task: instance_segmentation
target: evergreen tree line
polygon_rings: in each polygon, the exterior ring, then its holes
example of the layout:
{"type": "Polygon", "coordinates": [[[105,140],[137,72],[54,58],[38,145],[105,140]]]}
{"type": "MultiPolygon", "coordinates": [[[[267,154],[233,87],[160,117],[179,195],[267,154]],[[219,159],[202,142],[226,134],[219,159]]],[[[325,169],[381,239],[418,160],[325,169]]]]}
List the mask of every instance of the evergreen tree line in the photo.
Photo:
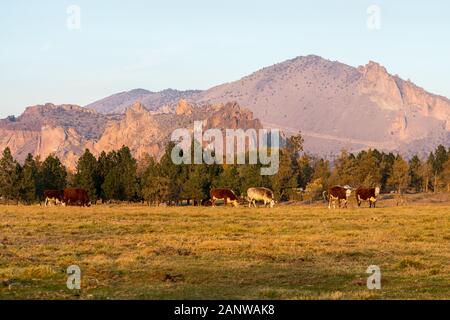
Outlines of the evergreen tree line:
{"type": "Polygon", "coordinates": [[[176,204],[186,200],[198,203],[208,198],[210,189],[214,187],[225,187],[233,189],[238,195],[244,195],[249,187],[266,187],[273,190],[278,201],[284,201],[301,198],[320,199],[324,190],[333,185],[343,185],[372,187],[380,186],[383,192],[427,192],[450,191],[450,150],[441,145],[424,160],[415,155],[409,161],[397,154],[381,152],[377,150],[368,150],[354,154],[343,151],[332,163],[328,160],[301,153],[304,140],[299,135],[289,138],[280,152],[279,172],[273,176],[264,176],[260,174],[261,165],[217,165],[191,165],[185,164],[177,165],[172,162],[171,155],[174,144],[169,144],[163,156],[159,161],[149,156],[138,163],[126,145],[117,151],[102,154],[97,158],[87,149],[78,161],[75,173],[68,172],[57,157],[50,155],[44,161],[29,154],[23,164],[19,164],[13,157],[9,148],[5,149],[0,160],[0,196],[3,202],[10,202],[30,204],[43,200],[44,190],[61,190],[67,187],[76,187],[86,189],[92,201],[120,201],[176,204]]]}

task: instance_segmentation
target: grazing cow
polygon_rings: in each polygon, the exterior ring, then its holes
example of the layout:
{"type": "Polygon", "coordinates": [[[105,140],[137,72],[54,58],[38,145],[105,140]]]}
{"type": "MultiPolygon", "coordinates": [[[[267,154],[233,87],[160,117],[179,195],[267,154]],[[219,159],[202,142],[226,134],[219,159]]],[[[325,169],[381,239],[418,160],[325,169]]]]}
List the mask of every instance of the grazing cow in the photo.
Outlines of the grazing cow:
{"type": "Polygon", "coordinates": [[[91,205],[90,202],[88,194],[86,190],[77,188],[69,188],[64,190],[64,202],[65,202],[67,206],[85,206],[89,207],[91,205]]]}
{"type": "Polygon", "coordinates": [[[249,206],[250,208],[253,203],[254,207],[257,207],[256,204],[257,201],[262,201],[264,202],[264,206],[269,205],[271,209],[272,208],[274,207],[275,203],[273,191],[269,189],[265,188],[249,188],[247,191],[247,199],[249,202],[249,206]]]}
{"type": "Polygon", "coordinates": [[[239,205],[238,199],[234,192],[230,189],[222,188],[216,188],[218,189],[213,189],[210,191],[210,195],[212,203],[212,206],[215,207],[215,204],[217,200],[224,200],[225,205],[227,205],[228,201],[229,201],[236,207],[240,206],[239,205]]]}
{"type": "Polygon", "coordinates": [[[347,208],[347,206],[348,200],[351,195],[352,190],[348,187],[335,186],[328,189],[328,190],[323,193],[325,200],[328,200],[328,208],[331,209],[331,205],[333,204],[333,208],[336,208],[336,203],[334,202],[338,201],[339,209],[341,206],[341,202],[344,202],[344,207],[347,208]]]}
{"type": "Polygon", "coordinates": [[[375,208],[378,195],[380,194],[380,189],[379,187],[373,188],[363,188],[361,187],[356,190],[356,197],[359,208],[361,205],[362,201],[368,201],[370,206],[370,208],[375,208]]]}
{"type": "Polygon", "coordinates": [[[47,190],[45,191],[44,192],[45,205],[46,207],[48,206],[55,205],[64,204],[64,191],[58,190],[47,190]]]}

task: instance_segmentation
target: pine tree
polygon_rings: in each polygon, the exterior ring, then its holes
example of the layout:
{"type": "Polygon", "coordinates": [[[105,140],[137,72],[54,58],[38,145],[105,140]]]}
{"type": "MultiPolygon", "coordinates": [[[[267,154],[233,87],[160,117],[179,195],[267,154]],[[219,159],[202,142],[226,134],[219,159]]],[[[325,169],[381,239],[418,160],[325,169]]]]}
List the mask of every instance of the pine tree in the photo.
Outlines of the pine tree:
{"type": "Polygon", "coordinates": [[[328,160],[320,159],[316,159],[315,158],[313,167],[314,169],[314,173],[312,179],[312,181],[316,181],[316,180],[320,179],[320,183],[322,184],[324,189],[331,187],[332,183],[331,178],[330,180],[331,176],[330,164],[328,160]]]}
{"type": "Polygon", "coordinates": [[[364,151],[360,152],[356,158],[355,165],[355,170],[353,174],[355,175],[356,184],[360,186],[372,187],[379,186],[381,182],[382,177],[379,161],[376,155],[373,151],[369,149],[368,151],[364,151]]]}
{"type": "Polygon", "coordinates": [[[10,200],[18,201],[20,196],[20,183],[21,167],[14,159],[9,148],[6,148],[3,153],[2,157],[0,160],[0,196],[7,202],[10,200]]]}
{"type": "Polygon", "coordinates": [[[111,200],[112,199],[122,201],[130,201],[137,200],[138,196],[137,165],[137,161],[133,157],[129,148],[125,146],[116,152],[114,150],[106,155],[102,154],[99,159],[98,172],[99,170],[99,181],[103,181],[102,188],[105,199],[111,200]]]}
{"type": "Polygon", "coordinates": [[[439,145],[435,151],[435,154],[431,153],[429,159],[429,164],[431,165],[433,172],[433,184],[434,192],[437,192],[439,188],[439,175],[442,173],[444,165],[449,158],[449,156],[445,147],[441,145],[439,145]]]}
{"type": "Polygon", "coordinates": [[[311,159],[308,155],[304,155],[298,159],[299,177],[298,181],[298,185],[302,188],[305,189],[308,184],[312,181],[312,179],[314,172],[314,168],[313,168],[311,159]]]}
{"type": "Polygon", "coordinates": [[[67,183],[67,173],[66,169],[62,164],[59,159],[59,158],[52,155],[49,155],[42,164],[42,166],[39,174],[41,182],[40,183],[43,191],[48,190],[62,190],[66,187],[67,183]]]}
{"type": "Polygon", "coordinates": [[[224,163],[222,172],[220,174],[214,182],[215,185],[220,188],[228,188],[232,189],[239,197],[241,190],[241,182],[239,176],[238,170],[238,166],[236,165],[225,164],[224,163]]]}
{"type": "Polygon", "coordinates": [[[99,175],[97,163],[97,160],[91,152],[87,148],[84,154],[80,157],[77,163],[75,178],[75,182],[77,187],[85,189],[87,191],[91,201],[96,201],[98,197],[97,191],[97,187],[99,183],[99,175]]]}
{"type": "Polygon", "coordinates": [[[187,178],[183,185],[183,192],[186,199],[193,200],[197,202],[197,203],[201,203],[201,200],[208,198],[210,183],[208,176],[207,164],[202,164],[200,165],[191,165],[187,166],[187,178]]]}
{"type": "Polygon", "coordinates": [[[183,168],[181,165],[177,165],[173,163],[171,156],[172,150],[176,145],[172,142],[167,145],[164,156],[160,159],[161,172],[161,176],[166,178],[170,181],[168,190],[169,196],[169,202],[173,202],[177,203],[182,199],[180,198],[183,188],[184,178],[182,174],[183,168]]]}
{"type": "Polygon", "coordinates": [[[388,180],[389,178],[392,174],[393,170],[393,166],[396,158],[394,154],[392,153],[387,154],[383,153],[382,154],[382,159],[380,163],[381,184],[381,186],[382,190],[391,191],[389,188],[388,184],[388,180]]]}
{"type": "Polygon", "coordinates": [[[440,180],[442,184],[445,188],[447,192],[450,192],[450,159],[448,159],[443,165],[441,174],[440,175],[440,180]]]}
{"type": "Polygon", "coordinates": [[[120,180],[122,185],[123,191],[123,196],[125,200],[130,201],[135,200],[137,196],[137,179],[136,181],[137,173],[137,161],[133,157],[129,148],[125,146],[118,151],[118,155],[120,175],[120,180]]]}
{"type": "Polygon", "coordinates": [[[343,150],[338,158],[334,161],[334,168],[332,172],[331,180],[333,185],[352,185],[359,184],[358,179],[355,172],[356,171],[356,167],[354,159],[346,150],[343,150]]]}
{"type": "MultiPolygon", "coordinates": [[[[293,158],[291,154],[288,149],[281,149],[280,152],[280,159],[279,170],[277,174],[273,176],[271,180],[274,193],[277,200],[282,201],[289,200],[293,195],[293,189],[298,187],[297,183],[298,179],[298,173],[293,165],[293,158]]],[[[296,159],[294,163],[297,163],[296,159]]]]}
{"type": "Polygon", "coordinates": [[[422,190],[424,190],[424,192],[428,193],[430,186],[430,182],[431,178],[433,175],[433,171],[430,163],[428,161],[426,162],[422,162],[420,167],[419,168],[419,175],[422,181],[422,190]]]}
{"type": "Polygon", "coordinates": [[[170,180],[167,178],[162,176],[162,172],[160,164],[153,158],[148,159],[147,167],[144,173],[142,179],[142,193],[144,200],[151,204],[155,203],[158,205],[163,202],[166,202],[170,200],[169,196],[170,196],[169,190],[170,184],[170,180]]]}
{"type": "Polygon", "coordinates": [[[449,158],[449,156],[446,149],[443,145],[439,145],[436,150],[434,154],[433,169],[435,173],[440,174],[443,170],[444,165],[447,161],[449,158]]]}
{"type": "Polygon", "coordinates": [[[410,186],[415,189],[416,193],[422,191],[423,185],[424,184],[423,179],[421,175],[421,168],[423,164],[419,157],[416,154],[409,162],[409,170],[410,182],[411,180],[410,186]]]}
{"type": "Polygon", "coordinates": [[[20,197],[23,202],[30,204],[37,200],[38,171],[37,163],[36,162],[31,154],[28,154],[22,169],[21,179],[20,186],[20,197]]]}
{"type": "Polygon", "coordinates": [[[397,156],[397,158],[394,162],[392,175],[388,178],[388,184],[396,189],[399,194],[402,194],[407,188],[410,183],[409,169],[408,164],[401,156],[397,156]]]}
{"type": "Polygon", "coordinates": [[[98,159],[97,164],[98,177],[96,187],[97,191],[96,192],[99,198],[103,200],[109,200],[112,199],[107,197],[104,189],[104,185],[106,177],[112,169],[113,165],[112,157],[108,155],[103,151],[100,155],[98,159]]]}
{"type": "Polygon", "coordinates": [[[260,165],[242,165],[237,168],[239,178],[240,182],[240,190],[239,190],[242,195],[246,194],[247,190],[252,187],[264,187],[265,185],[263,177],[260,173],[260,165]]]}

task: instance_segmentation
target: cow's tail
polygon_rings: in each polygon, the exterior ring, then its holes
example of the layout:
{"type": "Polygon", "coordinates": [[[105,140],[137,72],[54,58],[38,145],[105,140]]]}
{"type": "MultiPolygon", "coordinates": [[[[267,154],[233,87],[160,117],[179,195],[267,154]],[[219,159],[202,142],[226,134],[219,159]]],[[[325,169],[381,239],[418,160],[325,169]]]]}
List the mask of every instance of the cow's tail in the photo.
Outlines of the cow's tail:
{"type": "Polygon", "coordinates": [[[322,195],[323,195],[323,198],[326,203],[328,200],[328,195],[327,191],[324,191],[322,195]]]}

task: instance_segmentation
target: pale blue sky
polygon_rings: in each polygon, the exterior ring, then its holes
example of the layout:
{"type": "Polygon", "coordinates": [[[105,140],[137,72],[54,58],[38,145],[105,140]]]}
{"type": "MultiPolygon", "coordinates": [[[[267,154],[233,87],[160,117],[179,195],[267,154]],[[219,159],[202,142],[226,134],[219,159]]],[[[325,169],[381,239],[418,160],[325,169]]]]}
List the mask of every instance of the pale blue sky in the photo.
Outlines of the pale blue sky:
{"type": "Polygon", "coordinates": [[[223,1],[203,0],[177,1],[127,0],[39,0],[1,0],[0,8],[0,117],[21,113],[26,106],[48,102],[58,103],[71,103],[83,105],[117,92],[137,88],[143,88],[155,91],[167,88],[184,89],[205,89],[218,84],[235,80],[263,67],[302,55],[314,54],[356,66],[375,60],[386,66],[390,72],[412,80],[429,91],[450,97],[450,18],[450,2],[446,0],[412,1],[404,0],[332,0],[298,1],[231,0],[223,1]],[[81,30],[70,31],[65,25],[69,16],[66,11],[69,5],[78,5],[81,10],[81,30]],[[381,8],[381,30],[375,31],[367,28],[367,8],[374,3],[381,8]]]}

